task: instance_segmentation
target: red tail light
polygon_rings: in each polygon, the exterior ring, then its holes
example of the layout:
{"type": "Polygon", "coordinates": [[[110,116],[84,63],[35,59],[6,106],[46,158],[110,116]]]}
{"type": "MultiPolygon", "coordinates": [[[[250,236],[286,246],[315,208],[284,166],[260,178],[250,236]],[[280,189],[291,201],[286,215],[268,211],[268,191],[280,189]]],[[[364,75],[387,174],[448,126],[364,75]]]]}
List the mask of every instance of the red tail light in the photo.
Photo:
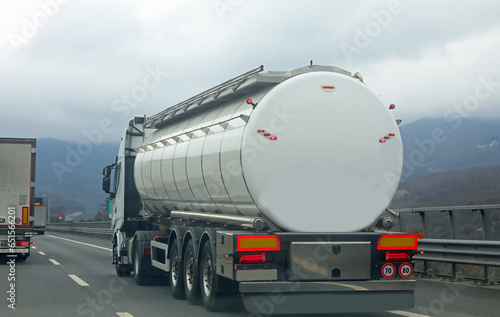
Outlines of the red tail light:
{"type": "Polygon", "coordinates": [[[239,263],[265,263],[266,261],[265,252],[261,252],[257,253],[253,252],[251,253],[240,253],[239,256],[239,263]]]}
{"type": "Polygon", "coordinates": [[[16,246],[27,247],[28,247],[29,243],[28,245],[28,241],[17,241],[16,244],[16,246]]]}
{"type": "Polygon", "coordinates": [[[385,261],[402,262],[409,261],[411,260],[411,256],[410,251],[386,251],[385,261]]]}

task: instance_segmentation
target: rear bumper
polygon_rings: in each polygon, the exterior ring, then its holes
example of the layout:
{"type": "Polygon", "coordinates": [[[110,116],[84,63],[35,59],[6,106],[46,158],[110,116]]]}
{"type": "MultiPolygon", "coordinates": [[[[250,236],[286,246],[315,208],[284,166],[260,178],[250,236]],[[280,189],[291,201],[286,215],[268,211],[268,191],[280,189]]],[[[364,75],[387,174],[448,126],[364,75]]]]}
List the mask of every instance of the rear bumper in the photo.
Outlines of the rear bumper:
{"type": "Polygon", "coordinates": [[[30,253],[30,249],[27,247],[25,248],[16,248],[12,250],[8,248],[0,248],[0,254],[8,255],[9,254],[28,254],[30,253]],[[10,252],[13,251],[15,252],[10,252]]]}
{"type": "Polygon", "coordinates": [[[287,314],[310,313],[326,314],[331,313],[364,312],[369,312],[410,308],[414,306],[414,290],[417,282],[413,280],[381,280],[379,281],[350,281],[328,282],[240,282],[240,289],[245,307],[248,312],[264,314],[287,314]]]}

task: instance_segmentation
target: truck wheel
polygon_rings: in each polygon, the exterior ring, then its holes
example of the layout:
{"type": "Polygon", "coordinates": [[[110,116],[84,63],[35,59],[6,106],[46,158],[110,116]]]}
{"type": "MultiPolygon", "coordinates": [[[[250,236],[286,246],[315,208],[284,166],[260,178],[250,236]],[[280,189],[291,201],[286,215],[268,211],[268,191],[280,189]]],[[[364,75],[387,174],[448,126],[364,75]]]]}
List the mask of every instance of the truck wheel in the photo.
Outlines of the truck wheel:
{"type": "Polygon", "coordinates": [[[122,277],[125,275],[121,265],[118,263],[117,250],[116,246],[113,242],[113,252],[112,250],[113,261],[115,265],[115,269],[117,276],[122,277]]]}
{"type": "Polygon", "coordinates": [[[205,307],[208,311],[220,311],[223,307],[223,300],[221,295],[216,293],[216,289],[217,277],[215,264],[214,262],[212,249],[210,241],[207,241],[204,246],[202,252],[200,272],[200,277],[201,295],[203,303],[205,307]]]}
{"type": "Polygon", "coordinates": [[[182,299],[185,297],[184,286],[184,281],[182,271],[182,258],[179,250],[178,245],[176,240],[173,240],[170,256],[170,272],[169,276],[171,289],[174,299],[182,299]]]}
{"type": "Polygon", "coordinates": [[[143,285],[147,284],[147,283],[149,276],[146,275],[142,267],[141,254],[142,249],[140,248],[139,244],[136,239],[136,241],[134,244],[134,266],[133,264],[134,271],[134,278],[137,285],[143,285]]]}
{"type": "Polygon", "coordinates": [[[124,276],[124,273],[120,265],[120,263],[119,265],[116,261],[115,263],[115,269],[117,276],[122,277],[124,276]]]}
{"type": "Polygon", "coordinates": [[[184,256],[184,263],[183,267],[184,275],[185,295],[189,303],[193,305],[201,303],[201,299],[199,295],[199,273],[198,266],[196,263],[193,241],[190,241],[187,246],[184,256]]]}
{"type": "Polygon", "coordinates": [[[130,270],[128,270],[126,269],[126,265],[120,264],[119,263],[117,254],[116,245],[113,244],[113,260],[115,264],[115,269],[117,276],[122,277],[130,275],[130,270]]]}

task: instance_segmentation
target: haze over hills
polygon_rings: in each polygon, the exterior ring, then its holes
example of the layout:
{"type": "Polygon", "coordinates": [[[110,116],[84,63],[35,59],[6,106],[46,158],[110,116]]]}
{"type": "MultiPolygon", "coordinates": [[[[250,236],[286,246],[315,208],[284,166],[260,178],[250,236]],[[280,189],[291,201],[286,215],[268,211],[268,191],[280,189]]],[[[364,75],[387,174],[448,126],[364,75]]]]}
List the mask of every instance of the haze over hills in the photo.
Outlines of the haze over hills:
{"type": "Polygon", "coordinates": [[[85,146],[48,138],[37,140],[37,164],[36,187],[36,196],[46,195],[50,200],[50,205],[53,217],[63,213],[68,220],[73,213],[82,213],[75,215],[75,219],[86,218],[93,218],[100,204],[104,202],[106,195],[101,189],[102,185],[102,168],[114,162],[118,149],[118,143],[114,144],[104,143],[95,145],[89,142],[85,142],[85,146]]]}
{"type": "MultiPolygon", "coordinates": [[[[412,123],[400,126],[404,149],[404,159],[403,176],[399,191],[394,202],[399,207],[414,207],[441,204],[440,201],[452,202],[453,195],[460,195],[458,191],[453,191],[450,182],[456,181],[456,176],[453,171],[465,171],[461,175],[484,177],[489,169],[481,169],[466,171],[471,168],[500,165],[500,120],[461,119],[460,124],[456,121],[448,122],[442,119],[423,119],[412,123]],[[436,186],[442,189],[439,196],[435,194],[436,186]],[[418,197],[405,195],[404,190],[411,195],[418,192],[418,197]],[[406,204],[419,204],[409,206],[406,204]]],[[[37,175],[36,196],[44,194],[49,197],[53,216],[63,213],[69,219],[93,219],[99,208],[107,208],[99,205],[104,203],[106,196],[101,190],[102,180],[102,168],[115,161],[119,143],[69,143],[54,139],[38,139],[37,150],[37,175]]],[[[461,190],[482,190],[479,185],[473,186],[464,178],[461,190]]],[[[495,192],[494,188],[489,190],[488,202],[495,192]]],[[[497,179],[489,177],[489,181],[496,182],[497,179]]],[[[468,201],[475,201],[470,196],[468,201]]],[[[499,191],[497,203],[500,198],[499,191]]],[[[477,180],[477,185],[482,182],[477,180]]]]}
{"type": "Polygon", "coordinates": [[[495,165],[500,163],[500,120],[468,119],[460,117],[460,121],[447,122],[442,119],[423,119],[400,127],[403,141],[404,154],[403,181],[411,177],[451,170],[459,170],[474,167],[495,165]]]}

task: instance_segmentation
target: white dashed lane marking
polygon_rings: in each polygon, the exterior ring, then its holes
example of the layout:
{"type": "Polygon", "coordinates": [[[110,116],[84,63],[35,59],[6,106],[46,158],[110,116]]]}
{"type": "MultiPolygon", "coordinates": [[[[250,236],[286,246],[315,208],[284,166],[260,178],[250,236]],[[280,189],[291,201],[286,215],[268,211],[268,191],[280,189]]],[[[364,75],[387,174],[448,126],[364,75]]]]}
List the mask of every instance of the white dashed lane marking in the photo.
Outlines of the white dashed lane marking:
{"type": "Polygon", "coordinates": [[[55,236],[51,235],[45,235],[54,238],[55,238],[71,242],[75,243],[92,247],[108,251],[113,251],[109,248],[107,248],[95,245],[82,242],[65,238],[55,236]]]}
{"type": "Polygon", "coordinates": [[[49,259],[49,261],[53,263],[55,265],[60,265],[60,263],[53,259],[49,259]]]}
{"type": "Polygon", "coordinates": [[[89,284],[84,281],[77,276],[72,274],[67,275],[72,279],[78,284],[81,286],[89,286],[89,284]]]}

